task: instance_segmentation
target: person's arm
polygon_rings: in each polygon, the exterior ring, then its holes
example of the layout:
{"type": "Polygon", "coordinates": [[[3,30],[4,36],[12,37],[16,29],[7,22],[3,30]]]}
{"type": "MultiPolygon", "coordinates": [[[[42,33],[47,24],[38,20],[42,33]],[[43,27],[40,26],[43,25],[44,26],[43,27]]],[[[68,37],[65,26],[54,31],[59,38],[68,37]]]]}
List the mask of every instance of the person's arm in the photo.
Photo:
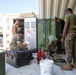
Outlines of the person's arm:
{"type": "Polygon", "coordinates": [[[54,54],[58,54],[58,45],[57,47],[56,45],[54,54]]]}
{"type": "Polygon", "coordinates": [[[15,23],[12,27],[12,31],[13,35],[17,34],[17,28],[15,23]]]}
{"type": "Polygon", "coordinates": [[[63,31],[62,37],[61,41],[63,42],[68,31],[69,23],[70,22],[65,22],[65,25],[63,31]]]}
{"type": "Polygon", "coordinates": [[[21,36],[17,36],[17,42],[18,46],[27,46],[27,43],[23,44],[25,43],[22,43],[22,37],[21,36]]]}
{"type": "Polygon", "coordinates": [[[70,19],[70,16],[68,15],[66,15],[65,20],[64,18],[65,23],[63,31],[62,37],[61,41],[64,42],[65,37],[68,31],[70,19]]]}
{"type": "Polygon", "coordinates": [[[14,26],[13,31],[13,35],[17,34],[17,30],[14,26]]]}
{"type": "Polygon", "coordinates": [[[65,38],[66,33],[67,35],[69,24],[69,22],[65,22],[65,25],[63,31],[62,37],[65,38]]]}
{"type": "Polygon", "coordinates": [[[18,42],[18,46],[27,46],[27,44],[19,43],[18,42]]]}
{"type": "Polygon", "coordinates": [[[54,54],[57,54],[58,52],[59,41],[57,40],[54,41],[55,50],[54,54]]]}

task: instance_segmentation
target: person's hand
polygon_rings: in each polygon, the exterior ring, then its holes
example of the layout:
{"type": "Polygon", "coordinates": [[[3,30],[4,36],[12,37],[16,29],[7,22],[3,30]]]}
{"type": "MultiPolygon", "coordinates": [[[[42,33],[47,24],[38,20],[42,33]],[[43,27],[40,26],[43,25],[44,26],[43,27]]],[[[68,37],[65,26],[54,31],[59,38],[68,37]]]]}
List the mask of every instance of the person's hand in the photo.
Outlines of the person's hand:
{"type": "Polygon", "coordinates": [[[64,42],[64,38],[61,38],[61,42],[64,42]]]}

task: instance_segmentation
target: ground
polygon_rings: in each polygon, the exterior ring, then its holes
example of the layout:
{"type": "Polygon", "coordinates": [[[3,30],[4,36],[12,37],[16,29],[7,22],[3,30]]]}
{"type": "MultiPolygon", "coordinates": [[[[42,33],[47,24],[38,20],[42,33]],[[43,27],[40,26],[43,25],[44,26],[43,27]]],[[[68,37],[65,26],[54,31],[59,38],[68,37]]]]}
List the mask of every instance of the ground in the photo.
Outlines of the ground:
{"type": "MultiPolygon", "coordinates": [[[[15,68],[10,65],[6,63],[6,75],[40,75],[40,65],[39,65],[35,63],[34,63],[33,59],[30,64],[31,65],[26,65],[19,68],[15,68]]],[[[60,70],[60,67],[54,64],[53,71],[53,75],[76,75],[76,69],[74,69],[71,71],[64,71],[60,70]]]]}

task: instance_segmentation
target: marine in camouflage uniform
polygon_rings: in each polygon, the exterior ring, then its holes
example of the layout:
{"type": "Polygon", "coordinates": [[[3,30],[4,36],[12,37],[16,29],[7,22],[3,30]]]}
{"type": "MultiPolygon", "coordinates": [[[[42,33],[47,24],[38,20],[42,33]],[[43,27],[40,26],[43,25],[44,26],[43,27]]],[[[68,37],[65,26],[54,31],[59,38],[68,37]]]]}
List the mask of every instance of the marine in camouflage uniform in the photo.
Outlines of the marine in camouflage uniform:
{"type": "Polygon", "coordinates": [[[66,65],[61,67],[62,70],[72,70],[71,62],[73,57],[74,61],[74,65],[73,63],[74,66],[72,67],[76,68],[76,16],[72,13],[72,9],[70,8],[68,8],[66,12],[67,12],[67,14],[65,18],[65,24],[63,32],[62,40],[61,40],[63,43],[65,37],[65,44],[66,58],[66,65]]]}
{"type": "Polygon", "coordinates": [[[12,26],[12,29],[15,28],[17,29],[16,33],[21,30],[22,30],[22,28],[15,24],[12,26]]]}
{"type": "Polygon", "coordinates": [[[69,26],[67,35],[65,37],[65,48],[66,52],[67,56],[66,54],[67,58],[68,59],[66,60],[71,62],[74,55],[75,58],[75,62],[76,61],[76,49],[74,45],[75,45],[76,41],[76,27],[75,29],[76,23],[75,24],[76,20],[75,15],[70,13],[71,14],[68,14],[65,18],[65,22],[70,22],[70,25],[69,26]],[[75,53],[75,54],[74,54],[74,53],[75,53]]]}
{"type": "Polygon", "coordinates": [[[18,31],[22,30],[22,26],[21,28],[19,19],[16,19],[15,23],[12,27],[12,31],[13,35],[17,34],[18,31]]]}
{"type": "MultiPolygon", "coordinates": [[[[56,55],[58,51],[58,47],[59,41],[54,35],[49,35],[47,39],[47,48],[46,46],[47,50],[52,50],[51,49],[51,47],[52,45],[55,49],[55,53],[56,55]]],[[[51,52],[52,51],[50,51],[50,52],[51,52]]]]}
{"type": "Polygon", "coordinates": [[[23,44],[22,36],[18,35],[20,34],[15,34],[17,35],[14,35],[10,44],[10,49],[13,50],[28,50],[28,47],[27,49],[26,45],[23,44]],[[23,45],[21,46],[17,45],[19,44],[23,45]]]}

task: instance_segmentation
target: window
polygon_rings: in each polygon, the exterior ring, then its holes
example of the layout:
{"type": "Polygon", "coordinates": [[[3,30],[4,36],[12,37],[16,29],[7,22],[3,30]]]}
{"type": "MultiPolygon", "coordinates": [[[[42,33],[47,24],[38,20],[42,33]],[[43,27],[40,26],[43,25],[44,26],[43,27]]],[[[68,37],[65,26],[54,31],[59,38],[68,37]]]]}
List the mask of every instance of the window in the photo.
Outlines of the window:
{"type": "Polygon", "coordinates": [[[36,28],[36,22],[31,22],[31,28],[36,28]]]}
{"type": "Polygon", "coordinates": [[[28,29],[29,27],[29,22],[25,22],[25,28],[28,29]]]}

